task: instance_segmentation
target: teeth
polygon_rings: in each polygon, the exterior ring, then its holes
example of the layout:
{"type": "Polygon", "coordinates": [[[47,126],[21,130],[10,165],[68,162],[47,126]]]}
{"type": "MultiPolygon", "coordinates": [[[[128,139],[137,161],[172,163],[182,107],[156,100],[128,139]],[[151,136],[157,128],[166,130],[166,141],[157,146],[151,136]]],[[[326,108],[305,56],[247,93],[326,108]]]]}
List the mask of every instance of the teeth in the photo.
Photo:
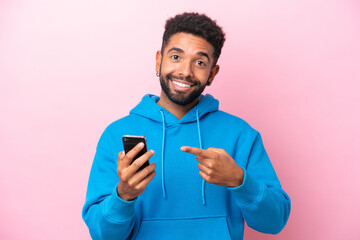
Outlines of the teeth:
{"type": "Polygon", "coordinates": [[[178,82],[174,81],[173,82],[174,84],[181,87],[191,87],[191,85],[178,82]]]}

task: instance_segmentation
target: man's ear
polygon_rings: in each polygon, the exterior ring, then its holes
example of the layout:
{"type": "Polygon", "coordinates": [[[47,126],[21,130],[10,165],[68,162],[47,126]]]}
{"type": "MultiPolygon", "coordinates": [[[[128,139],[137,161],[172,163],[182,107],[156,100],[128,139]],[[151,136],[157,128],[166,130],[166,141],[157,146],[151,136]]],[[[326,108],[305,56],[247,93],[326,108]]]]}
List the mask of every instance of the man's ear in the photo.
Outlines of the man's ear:
{"type": "Polygon", "coordinates": [[[161,51],[157,51],[156,54],[156,72],[157,74],[160,73],[160,69],[162,58],[162,56],[161,51]]]}
{"type": "Polygon", "coordinates": [[[207,86],[210,86],[212,83],[215,77],[219,71],[220,70],[220,66],[218,65],[214,65],[216,66],[212,67],[209,77],[207,84],[207,86]]]}

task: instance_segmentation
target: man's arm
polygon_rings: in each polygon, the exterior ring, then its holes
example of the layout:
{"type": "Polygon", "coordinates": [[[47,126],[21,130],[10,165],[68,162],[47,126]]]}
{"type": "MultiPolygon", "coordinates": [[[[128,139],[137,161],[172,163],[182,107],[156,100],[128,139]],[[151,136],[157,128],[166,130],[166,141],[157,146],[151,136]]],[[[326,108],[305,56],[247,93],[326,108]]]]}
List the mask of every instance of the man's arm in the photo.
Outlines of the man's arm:
{"type": "Polygon", "coordinates": [[[141,147],[132,149],[127,155],[120,152],[118,156],[118,161],[114,160],[117,156],[114,153],[109,137],[104,133],[100,139],[95,156],[89,179],[86,201],[82,212],[83,218],[89,229],[92,239],[126,239],[131,233],[135,223],[134,214],[134,206],[136,200],[132,200],[141,194],[147,185],[155,175],[155,165],[153,164],[138,172],[137,171],[142,162],[146,161],[153,155],[153,151],[149,151],[141,157],[134,161],[135,164],[130,164],[131,160],[141,149],[141,147]]]}
{"type": "Polygon", "coordinates": [[[273,234],[279,233],[285,226],[289,217],[291,205],[290,198],[282,188],[276,175],[275,171],[265,150],[260,134],[258,132],[254,140],[247,163],[243,184],[235,188],[229,188],[232,192],[236,199],[237,203],[241,208],[242,213],[249,227],[261,232],[273,234]]]}
{"type": "Polygon", "coordinates": [[[205,150],[189,147],[182,147],[181,150],[193,154],[197,156],[198,166],[200,170],[199,174],[205,181],[222,186],[226,186],[233,194],[247,224],[252,228],[261,232],[275,234],[280,232],[286,224],[290,211],[290,198],[282,189],[279,181],[263,146],[261,138],[258,133],[254,141],[247,164],[246,169],[241,168],[229,154],[224,149],[210,148],[205,150]]]}

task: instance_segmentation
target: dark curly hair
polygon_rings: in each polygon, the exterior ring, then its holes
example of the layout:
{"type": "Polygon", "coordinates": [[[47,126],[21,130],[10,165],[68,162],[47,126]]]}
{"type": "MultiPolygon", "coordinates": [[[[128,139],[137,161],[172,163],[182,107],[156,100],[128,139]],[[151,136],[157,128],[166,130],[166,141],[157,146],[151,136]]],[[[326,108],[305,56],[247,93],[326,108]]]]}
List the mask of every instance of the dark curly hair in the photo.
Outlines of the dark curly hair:
{"type": "Polygon", "coordinates": [[[168,43],[171,36],[175,34],[180,32],[189,33],[204,38],[208,42],[215,48],[213,53],[214,57],[214,65],[215,65],[221,53],[221,50],[225,41],[225,34],[220,26],[217,25],[216,22],[204,14],[194,13],[188,13],[184,12],[186,13],[176,15],[176,16],[167,20],[165,26],[165,30],[163,36],[163,40],[161,50],[162,55],[164,49],[168,43]]]}

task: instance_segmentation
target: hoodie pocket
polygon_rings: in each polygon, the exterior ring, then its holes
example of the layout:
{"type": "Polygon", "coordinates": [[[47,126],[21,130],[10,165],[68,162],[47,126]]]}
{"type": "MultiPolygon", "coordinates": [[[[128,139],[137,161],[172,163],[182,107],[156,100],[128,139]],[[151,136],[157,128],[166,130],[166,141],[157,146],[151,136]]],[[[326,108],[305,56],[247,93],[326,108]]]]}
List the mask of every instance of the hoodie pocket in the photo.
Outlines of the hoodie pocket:
{"type": "Polygon", "coordinates": [[[185,219],[164,219],[142,220],[138,234],[137,233],[136,239],[170,239],[174,240],[179,239],[204,239],[209,240],[213,239],[216,240],[220,239],[224,240],[231,239],[226,219],[226,217],[205,217],[207,218],[185,219]]]}

